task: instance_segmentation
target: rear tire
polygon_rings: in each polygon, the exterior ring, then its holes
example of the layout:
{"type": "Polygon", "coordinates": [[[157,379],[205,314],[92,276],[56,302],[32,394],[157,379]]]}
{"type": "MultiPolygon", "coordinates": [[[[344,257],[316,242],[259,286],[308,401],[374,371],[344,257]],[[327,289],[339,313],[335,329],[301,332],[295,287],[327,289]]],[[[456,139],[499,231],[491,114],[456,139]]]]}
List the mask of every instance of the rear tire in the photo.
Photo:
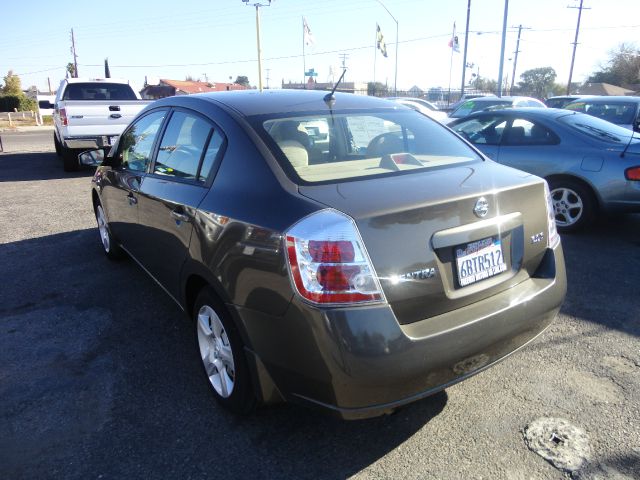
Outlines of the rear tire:
{"type": "Polygon", "coordinates": [[[212,288],[207,286],[202,289],[197,298],[193,309],[194,315],[197,342],[202,366],[217,402],[230,411],[237,414],[248,414],[256,404],[256,399],[252,386],[250,374],[244,352],[244,345],[233,322],[221,304],[212,288]]]}
{"type": "Polygon", "coordinates": [[[596,212],[597,204],[595,198],[589,189],[580,183],[570,179],[562,179],[549,182],[552,202],[558,231],[562,233],[569,233],[577,231],[583,228],[594,219],[596,212]]]}
{"type": "Polygon", "coordinates": [[[61,153],[63,161],[63,168],[65,172],[69,172],[78,171],[80,166],[78,155],[78,151],[73,149],[61,146],[61,153]]]}

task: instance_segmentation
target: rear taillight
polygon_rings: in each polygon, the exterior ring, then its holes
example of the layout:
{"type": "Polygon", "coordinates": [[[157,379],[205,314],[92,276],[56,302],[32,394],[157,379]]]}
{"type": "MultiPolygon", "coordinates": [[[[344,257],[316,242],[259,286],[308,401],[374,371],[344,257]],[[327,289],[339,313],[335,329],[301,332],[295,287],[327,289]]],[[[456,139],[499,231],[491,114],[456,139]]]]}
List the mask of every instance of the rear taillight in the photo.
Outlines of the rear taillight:
{"type": "Polygon", "coordinates": [[[630,181],[640,181],[640,166],[635,166],[637,167],[632,167],[625,170],[625,178],[630,181]]]}
{"type": "Polygon", "coordinates": [[[68,121],[65,108],[60,108],[59,112],[60,116],[60,119],[63,125],[66,126],[68,125],[68,121]]]}
{"type": "Polygon", "coordinates": [[[372,264],[354,221],[349,217],[337,211],[328,209],[313,214],[305,218],[292,227],[286,234],[286,247],[291,276],[296,290],[305,299],[311,302],[324,305],[339,304],[359,304],[384,301],[384,295],[372,264]]]}
{"type": "Polygon", "coordinates": [[[557,230],[555,219],[555,211],[549,187],[547,182],[545,181],[544,187],[546,200],[547,212],[548,234],[548,247],[554,247],[559,240],[559,236],[557,230]]]}

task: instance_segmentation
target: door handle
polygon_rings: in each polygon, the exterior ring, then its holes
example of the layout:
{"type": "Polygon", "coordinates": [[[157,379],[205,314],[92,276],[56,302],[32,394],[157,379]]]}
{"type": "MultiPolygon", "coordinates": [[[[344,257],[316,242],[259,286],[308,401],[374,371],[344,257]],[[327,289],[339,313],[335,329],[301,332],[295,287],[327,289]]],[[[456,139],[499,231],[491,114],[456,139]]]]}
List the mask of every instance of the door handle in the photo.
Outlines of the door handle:
{"type": "Polygon", "coordinates": [[[130,206],[136,205],[138,202],[137,198],[131,192],[127,195],[127,199],[130,206]]]}
{"type": "Polygon", "coordinates": [[[175,219],[176,220],[184,222],[188,222],[190,221],[190,217],[186,214],[178,210],[172,210],[170,213],[171,217],[175,219]]]}

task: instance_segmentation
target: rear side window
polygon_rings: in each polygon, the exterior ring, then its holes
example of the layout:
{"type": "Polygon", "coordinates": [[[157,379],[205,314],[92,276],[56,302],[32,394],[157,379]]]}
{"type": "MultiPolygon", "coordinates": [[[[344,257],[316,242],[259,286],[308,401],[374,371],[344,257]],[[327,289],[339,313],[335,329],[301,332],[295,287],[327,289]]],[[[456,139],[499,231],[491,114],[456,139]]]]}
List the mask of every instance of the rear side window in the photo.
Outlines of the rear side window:
{"type": "Polygon", "coordinates": [[[160,145],[153,173],[191,180],[195,180],[206,143],[213,129],[210,123],[199,117],[185,112],[177,111],[171,116],[160,145]]]}
{"type": "Polygon", "coordinates": [[[281,159],[287,172],[293,170],[302,183],[332,182],[381,175],[392,175],[400,172],[407,173],[412,170],[421,170],[480,160],[475,152],[443,126],[412,110],[392,111],[386,109],[382,111],[338,113],[296,117],[257,119],[256,130],[265,133],[276,157],[281,159]]]}
{"type": "Polygon", "coordinates": [[[560,139],[550,130],[541,124],[530,121],[526,119],[516,118],[506,132],[506,134],[502,144],[511,146],[538,145],[555,145],[560,143],[560,139]]]}
{"type": "Polygon", "coordinates": [[[132,88],[128,84],[105,83],[70,83],[65,90],[63,100],[137,100],[136,96],[132,88]]]}

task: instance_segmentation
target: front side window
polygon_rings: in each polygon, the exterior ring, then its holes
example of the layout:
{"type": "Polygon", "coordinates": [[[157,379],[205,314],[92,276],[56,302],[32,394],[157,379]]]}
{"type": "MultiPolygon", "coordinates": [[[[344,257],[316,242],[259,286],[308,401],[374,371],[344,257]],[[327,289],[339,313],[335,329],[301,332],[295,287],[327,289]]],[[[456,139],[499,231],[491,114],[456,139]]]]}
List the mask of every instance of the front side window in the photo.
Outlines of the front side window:
{"type": "Polygon", "coordinates": [[[212,125],[200,117],[181,111],[176,111],[171,117],[161,141],[153,173],[189,180],[196,180],[198,176],[198,170],[205,147],[213,129],[212,125]]]}
{"type": "Polygon", "coordinates": [[[162,110],[151,113],[141,118],[133,124],[124,132],[119,141],[118,149],[122,167],[129,170],[140,172],[146,172],[149,164],[154,143],[166,114],[166,111],[162,110]]]}
{"type": "Polygon", "coordinates": [[[450,127],[456,132],[461,135],[474,144],[491,145],[499,145],[501,141],[507,121],[498,116],[481,116],[464,121],[456,125],[450,127]]]}
{"type": "Polygon", "coordinates": [[[433,168],[460,163],[481,160],[477,154],[441,125],[412,110],[384,110],[377,111],[308,115],[296,117],[272,118],[257,117],[251,120],[257,131],[265,136],[276,157],[282,160],[286,171],[294,170],[298,178],[304,183],[328,182],[433,168]]]}

